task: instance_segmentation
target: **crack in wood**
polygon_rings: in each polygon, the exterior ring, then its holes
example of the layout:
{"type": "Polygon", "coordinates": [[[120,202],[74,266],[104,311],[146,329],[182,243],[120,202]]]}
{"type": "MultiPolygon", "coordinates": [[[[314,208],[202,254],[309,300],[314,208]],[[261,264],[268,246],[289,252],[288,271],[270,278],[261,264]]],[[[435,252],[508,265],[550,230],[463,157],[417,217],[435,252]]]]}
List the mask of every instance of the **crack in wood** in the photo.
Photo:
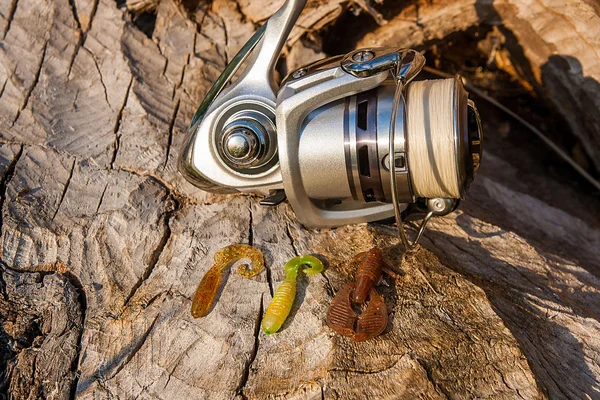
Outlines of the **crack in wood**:
{"type": "Polygon", "coordinates": [[[289,221],[286,225],[286,234],[294,251],[294,253],[296,257],[300,255],[297,248],[296,247],[295,241],[292,235],[290,226],[289,221]]]}
{"type": "Polygon", "coordinates": [[[156,301],[161,298],[162,298],[164,303],[166,298],[170,296],[171,298],[174,297],[170,290],[172,289],[170,287],[168,290],[159,292],[143,304],[142,303],[142,308],[145,309],[149,308],[156,301]]]}
{"type": "MultiPolygon", "coordinates": [[[[207,2],[206,9],[202,16],[201,20],[198,22],[193,21],[196,27],[196,30],[198,34],[199,34],[208,40],[212,42],[212,41],[209,37],[209,36],[204,33],[203,30],[204,23],[209,13],[209,11],[212,11],[213,4],[213,0],[208,0],[207,2]]],[[[194,49],[196,48],[195,44],[196,44],[194,40],[194,49]]]]}
{"type": "Polygon", "coordinates": [[[114,147],[112,157],[110,163],[110,169],[114,169],[114,163],[115,163],[120,146],[120,142],[121,136],[119,133],[120,128],[123,114],[125,108],[127,104],[133,82],[133,76],[131,76],[129,83],[127,87],[123,102],[119,110],[118,110],[113,131],[115,136],[114,147]]]}
{"type": "Polygon", "coordinates": [[[94,19],[95,16],[98,8],[99,2],[99,0],[94,0],[92,6],[91,12],[90,13],[89,22],[85,30],[85,34],[87,35],[87,33],[91,30],[94,19]]]}
{"type": "Polygon", "coordinates": [[[335,372],[340,372],[348,374],[349,373],[360,375],[369,375],[380,374],[384,372],[388,371],[396,366],[401,359],[397,359],[390,365],[382,368],[371,370],[358,369],[342,368],[333,368],[329,370],[335,372]]]}
{"type": "Polygon", "coordinates": [[[96,214],[98,214],[102,203],[104,199],[105,194],[108,187],[108,182],[107,182],[104,188],[100,197],[100,199],[97,206],[96,210],[96,214]]]}
{"type": "Polygon", "coordinates": [[[326,282],[324,286],[325,289],[329,297],[333,298],[335,295],[335,291],[331,283],[329,278],[326,274],[324,270],[321,274],[325,280],[326,282]]]}
{"type": "Polygon", "coordinates": [[[161,76],[168,80],[166,73],[168,67],[169,59],[163,54],[161,49],[159,45],[157,45],[157,48],[162,57],[165,59],[165,63],[162,72],[161,76]]]}
{"type": "MultiPolygon", "coordinates": [[[[9,301],[9,295],[7,289],[7,284],[4,278],[4,271],[0,269],[0,290],[1,290],[4,301],[9,301]]],[[[0,261],[0,265],[6,269],[5,264],[1,259],[0,261]]],[[[0,379],[0,391],[3,387],[5,385],[3,384],[0,379]]]]}
{"type": "Polygon", "coordinates": [[[12,0],[7,18],[7,24],[5,29],[3,33],[3,40],[5,40],[8,33],[12,25],[12,22],[14,18],[14,16],[16,12],[18,0],[12,0]]]}
{"type": "Polygon", "coordinates": [[[227,29],[227,27],[225,21],[221,15],[217,13],[214,14],[217,15],[220,20],[224,35],[224,51],[225,65],[228,65],[230,57],[229,56],[229,35],[227,29]]]}
{"type": "Polygon", "coordinates": [[[136,384],[137,382],[140,387],[141,385],[141,389],[140,391],[133,400],[136,400],[145,393],[146,393],[147,389],[155,382],[152,381],[148,384],[147,385],[143,385],[139,384],[136,377],[136,384]]]}
{"type": "Polygon", "coordinates": [[[20,149],[6,169],[1,181],[0,182],[0,234],[2,233],[3,227],[4,205],[6,198],[6,194],[7,188],[15,172],[16,166],[22,155],[24,150],[24,146],[25,145],[21,144],[20,149]]]}
{"type": "Polygon", "coordinates": [[[17,64],[15,64],[15,66],[13,70],[9,76],[7,76],[5,80],[0,89],[0,97],[1,99],[4,94],[5,90],[8,83],[13,77],[16,70],[17,64]]]}
{"type": "Polygon", "coordinates": [[[97,71],[99,75],[100,82],[103,88],[104,96],[106,102],[108,106],[112,109],[112,108],[109,101],[108,96],[107,88],[104,82],[102,73],[97,60],[93,52],[83,45],[82,46],[83,49],[88,52],[92,59],[97,71]]]}
{"type": "Polygon", "coordinates": [[[82,27],[81,22],[79,18],[77,8],[74,0],[69,0],[70,8],[71,6],[72,13],[77,25],[77,29],[79,34],[77,42],[75,46],[74,52],[69,61],[69,65],[67,71],[67,76],[70,77],[72,67],[80,49],[84,46],[85,40],[86,42],[88,32],[91,30],[92,25],[98,6],[99,0],[94,0],[90,14],[89,18],[89,22],[86,27],[82,27]]]}
{"type": "MultiPolygon", "coordinates": [[[[185,75],[186,68],[188,67],[191,57],[191,54],[187,54],[186,58],[186,62],[183,66],[181,72],[179,81],[174,85],[172,96],[172,100],[174,100],[178,90],[180,89],[183,83],[185,75]]],[[[194,41],[192,49],[192,53],[194,52],[196,36],[194,33],[194,41]]]]}
{"type": "Polygon", "coordinates": [[[79,28],[78,33],[78,39],[76,44],[75,45],[75,49],[69,61],[69,64],[67,70],[67,77],[69,77],[70,78],[72,70],[73,65],[81,47],[83,46],[84,42],[84,36],[81,30],[79,28]]]}
{"type": "MultiPolygon", "coordinates": [[[[125,167],[118,167],[113,170],[124,172],[138,176],[142,177],[146,177],[151,179],[166,190],[172,196],[174,200],[178,200],[176,199],[182,196],[171,184],[166,181],[161,177],[156,175],[151,172],[145,171],[140,171],[136,169],[125,167]]],[[[179,201],[177,201],[177,205],[179,205],[179,201]]]]}
{"type": "Polygon", "coordinates": [[[254,345],[252,350],[242,372],[242,376],[239,384],[237,390],[236,388],[235,396],[240,396],[244,399],[248,398],[244,394],[245,387],[249,378],[250,370],[251,366],[255,359],[258,352],[259,344],[260,342],[259,337],[260,329],[260,325],[263,315],[263,306],[264,294],[261,294],[260,304],[258,313],[254,329],[254,345]]]}
{"type": "Polygon", "coordinates": [[[168,375],[167,380],[164,386],[163,385],[163,389],[167,387],[169,383],[172,376],[175,372],[182,359],[186,356],[189,350],[199,342],[203,339],[200,337],[195,340],[189,345],[187,347],[176,359],[172,368],[168,371],[167,370],[168,375]]]}
{"type": "Polygon", "coordinates": [[[435,295],[439,296],[443,296],[442,294],[438,293],[436,289],[434,288],[425,274],[420,268],[417,268],[417,271],[419,274],[424,280],[428,287],[432,290],[435,295]]]}
{"type": "Polygon", "coordinates": [[[127,307],[129,302],[134,296],[143,283],[148,279],[158,263],[172,235],[170,224],[172,218],[179,207],[178,202],[171,196],[175,206],[174,208],[165,212],[164,217],[164,232],[156,248],[151,255],[148,265],[136,283],[135,283],[127,297],[126,297],[119,316],[121,316],[127,307]]]}
{"type": "Polygon", "coordinates": [[[178,99],[175,105],[174,109],[169,125],[167,144],[165,161],[163,165],[163,170],[167,166],[169,159],[173,138],[173,132],[179,109],[181,100],[179,99],[178,99]]]}
{"type": "Polygon", "coordinates": [[[271,299],[274,295],[274,286],[273,282],[272,275],[271,267],[265,262],[265,267],[269,292],[271,296],[271,299]]]}
{"type": "Polygon", "coordinates": [[[80,32],[82,31],[81,24],[78,15],[77,8],[75,2],[75,0],[70,0],[68,1],[72,12],[74,20],[75,20],[77,27],[80,32]]]}
{"type": "Polygon", "coordinates": [[[238,0],[233,0],[232,3],[234,4],[235,8],[235,13],[236,11],[239,16],[241,21],[241,24],[246,24],[248,20],[247,16],[243,12],[238,0]]]}
{"type": "Polygon", "coordinates": [[[248,209],[249,213],[248,234],[248,241],[250,246],[254,246],[254,235],[253,220],[252,199],[249,200],[249,205],[248,209]]]}
{"type": "Polygon", "coordinates": [[[63,202],[71,182],[71,180],[73,176],[76,163],[77,159],[74,159],[73,162],[69,175],[65,184],[60,198],[59,203],[53,215],[52,220],[53,221],[58,213],[63,202]]]}
{"type": "Polygon", "coordinates": [[[43,64],[45,59],[48,44],[47,40],[44,45],[41,58],[32,83],[26,92],[24,100],[21,106],[17,112],[15,117],[12,122],[12,127],[17,121],[22,111],[25,110],[28,105],[30,97],[34,89],[38,83],[40,78],[43,64]]]}
{"type": "MultiPolygon", "coordinates": [[[[254,221],[253,212],[253,202],[251,198],[249,200],[249,221],[248,234],[249,244],[252,246],[254,243],[254,226],[253,219],[254,221]]],[[[274,294],[274,287],[272,275],[271,264],[270,266],[266,259],[264,264],[265,268],[268,286],[270,294],[272,298],[274,294]]]]}
{"type": "Polygon", "coordinates": [[[169,81],[168,77],[166,75],[167,70],[169,62],[169,58],[164,54],[162,49],[160,45],[161,43],[156,41],[155,46],[161,56],[165,61],[161,74],[162,77],[169,81]]]}
{"type": "Polygon", "coordinates": [[[83,334],[85,329],[85,324],[87,312],[87,298],[85,290],[79,278],[69,271],[67,271],[60,274],[66,277],[69,282],[76,288],[78,295],[77,299],[81,308],[81,324],[76,347],[76,357],[74,357],[71,367],[73,374],[73,379],[70,398],[73,400],[76,398],[77,388],[80,376],[79,365],[81,359],[83,334]]]}

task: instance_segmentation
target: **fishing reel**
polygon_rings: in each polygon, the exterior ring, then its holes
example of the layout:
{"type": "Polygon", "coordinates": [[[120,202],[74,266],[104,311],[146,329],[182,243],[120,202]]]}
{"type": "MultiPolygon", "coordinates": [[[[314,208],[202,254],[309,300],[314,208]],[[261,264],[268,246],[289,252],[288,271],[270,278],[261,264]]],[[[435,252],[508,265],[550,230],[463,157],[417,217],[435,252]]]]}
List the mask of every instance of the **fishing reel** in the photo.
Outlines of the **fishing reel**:
{"type": "Polygon", "coordinates": [[[482,132],[478,114],[459,78],[412,82],[426,62],[419,52],[408,49],[376,48],[358,50],[345,55],[322,60],[292,71],[278,87],[274,77],[275,66],[287,38],[307,0],[289,0],[253,36],[232,60],[201,103],[191,123],[189,137],[180,158],[179,169],[190,182],[203,190],[219,193],[260,193],[268,195],[260,204],[276,205],[287,197],[300,223],[311,228],[332,227],[395,218],[402,240],[407,247],[413,247],[406,238],[402,222],[409,214],[422,212],[425,216],[415,243],[419,239],[428,220],[435,215],[444,215],[454,210],[465,193],[479,165],[482,153],[482,132]],[[234,82],[227,86],[243,64],[247,67],[234,82]]]}

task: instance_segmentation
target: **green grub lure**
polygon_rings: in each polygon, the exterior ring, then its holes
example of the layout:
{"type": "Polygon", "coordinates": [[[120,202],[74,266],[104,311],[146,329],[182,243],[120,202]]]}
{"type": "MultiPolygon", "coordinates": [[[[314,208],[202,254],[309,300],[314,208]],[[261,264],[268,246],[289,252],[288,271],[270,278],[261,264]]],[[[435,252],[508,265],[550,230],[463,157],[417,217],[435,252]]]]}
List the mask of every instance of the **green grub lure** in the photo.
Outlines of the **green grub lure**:
{"type": "Polygon", "coordinates": [[[285,279],[275,292],[262,321],[262,329],[267,334],[276,333],[281,327],[287,318],[290,312],[294,302],[296,293],[296,280],[301,266],[308,265],[303,270],[305,274],[310,275],[321,273],[324,268],[323,264],[318,258],[308,255],[303,255],[292,259],[286,263],[285,267],[286,275],[285,279]]]}

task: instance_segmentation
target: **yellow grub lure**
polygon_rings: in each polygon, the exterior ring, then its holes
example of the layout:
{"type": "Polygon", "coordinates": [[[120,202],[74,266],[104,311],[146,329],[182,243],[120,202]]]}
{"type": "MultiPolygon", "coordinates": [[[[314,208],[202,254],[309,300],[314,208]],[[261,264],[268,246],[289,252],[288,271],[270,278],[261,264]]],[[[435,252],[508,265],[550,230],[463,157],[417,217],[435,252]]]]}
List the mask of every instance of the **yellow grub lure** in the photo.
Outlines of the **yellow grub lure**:
{"type": "Polygon", "coordinates": [[[304,273],[308,275],[314,275],[322,272],[324,268],[323,264],[318,258],[308,255],[303,255],[292,259],[286,263],[285,267],[286,275],[285,279],[275,292],[262,321],[262,329],[267,334],[271,334],[277,332],[281,327],[287,318],[290,312],[294,302],[296,293],[296,281],[300,267],[307,265],[308,267],[303,269],[304,273]]]}
{"type": "Polygon", "coordinates": [[[249,245],[241,244],[234,244],[226,247],[217,252],[214,257],[215,263],[203,277],[196,291],[192,301],[191,313],[194,318],[198,318],[206,316],[209,312],[214,302],[218,290],[228,269],[236,261],[242,259],[249,259],[251,262],[251,269],[246,264],[239,267],[237,273],[241,276],[247,278],[254,277],[262,271],[264,267],[264,258],[262,252],[258,249],[249,245]]]}

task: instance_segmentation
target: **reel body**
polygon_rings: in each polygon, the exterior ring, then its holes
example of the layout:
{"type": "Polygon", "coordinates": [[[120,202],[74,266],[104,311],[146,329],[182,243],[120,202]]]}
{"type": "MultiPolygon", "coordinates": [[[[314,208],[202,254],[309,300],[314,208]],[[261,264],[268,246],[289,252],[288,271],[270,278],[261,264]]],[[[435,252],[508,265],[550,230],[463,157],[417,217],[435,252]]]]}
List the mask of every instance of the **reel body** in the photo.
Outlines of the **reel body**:
{"type": "Polygon", "coordinates": [[[482,134],[477,112],[458,78],[433,81],[411,82],[424,66],[424,57],[416,51],[385,48],[365,49],[313,63],[291,73],[277,90],[272,78],[275,62],[287,37],[305,2],[288,0],[278,12],[259,30],[234,59],[210,91],[192,121],[189,138],[180,159],[179,169],[188,180],[204,190],[222,193],[255,192],[273,195],[264,202],[273,205],[287,196],[300,222],[310,228],[334,227],[354,223],[375,221],[395,217],[405,245],[410,248],[402,227],[402,212],[425,211],[425,217],[417,241],[430,216],[450,213],[464,195],[480,163],[482,134]],[[241,77],[225,90],[225,85],[244,62],[249,64],[241,77]]]}

